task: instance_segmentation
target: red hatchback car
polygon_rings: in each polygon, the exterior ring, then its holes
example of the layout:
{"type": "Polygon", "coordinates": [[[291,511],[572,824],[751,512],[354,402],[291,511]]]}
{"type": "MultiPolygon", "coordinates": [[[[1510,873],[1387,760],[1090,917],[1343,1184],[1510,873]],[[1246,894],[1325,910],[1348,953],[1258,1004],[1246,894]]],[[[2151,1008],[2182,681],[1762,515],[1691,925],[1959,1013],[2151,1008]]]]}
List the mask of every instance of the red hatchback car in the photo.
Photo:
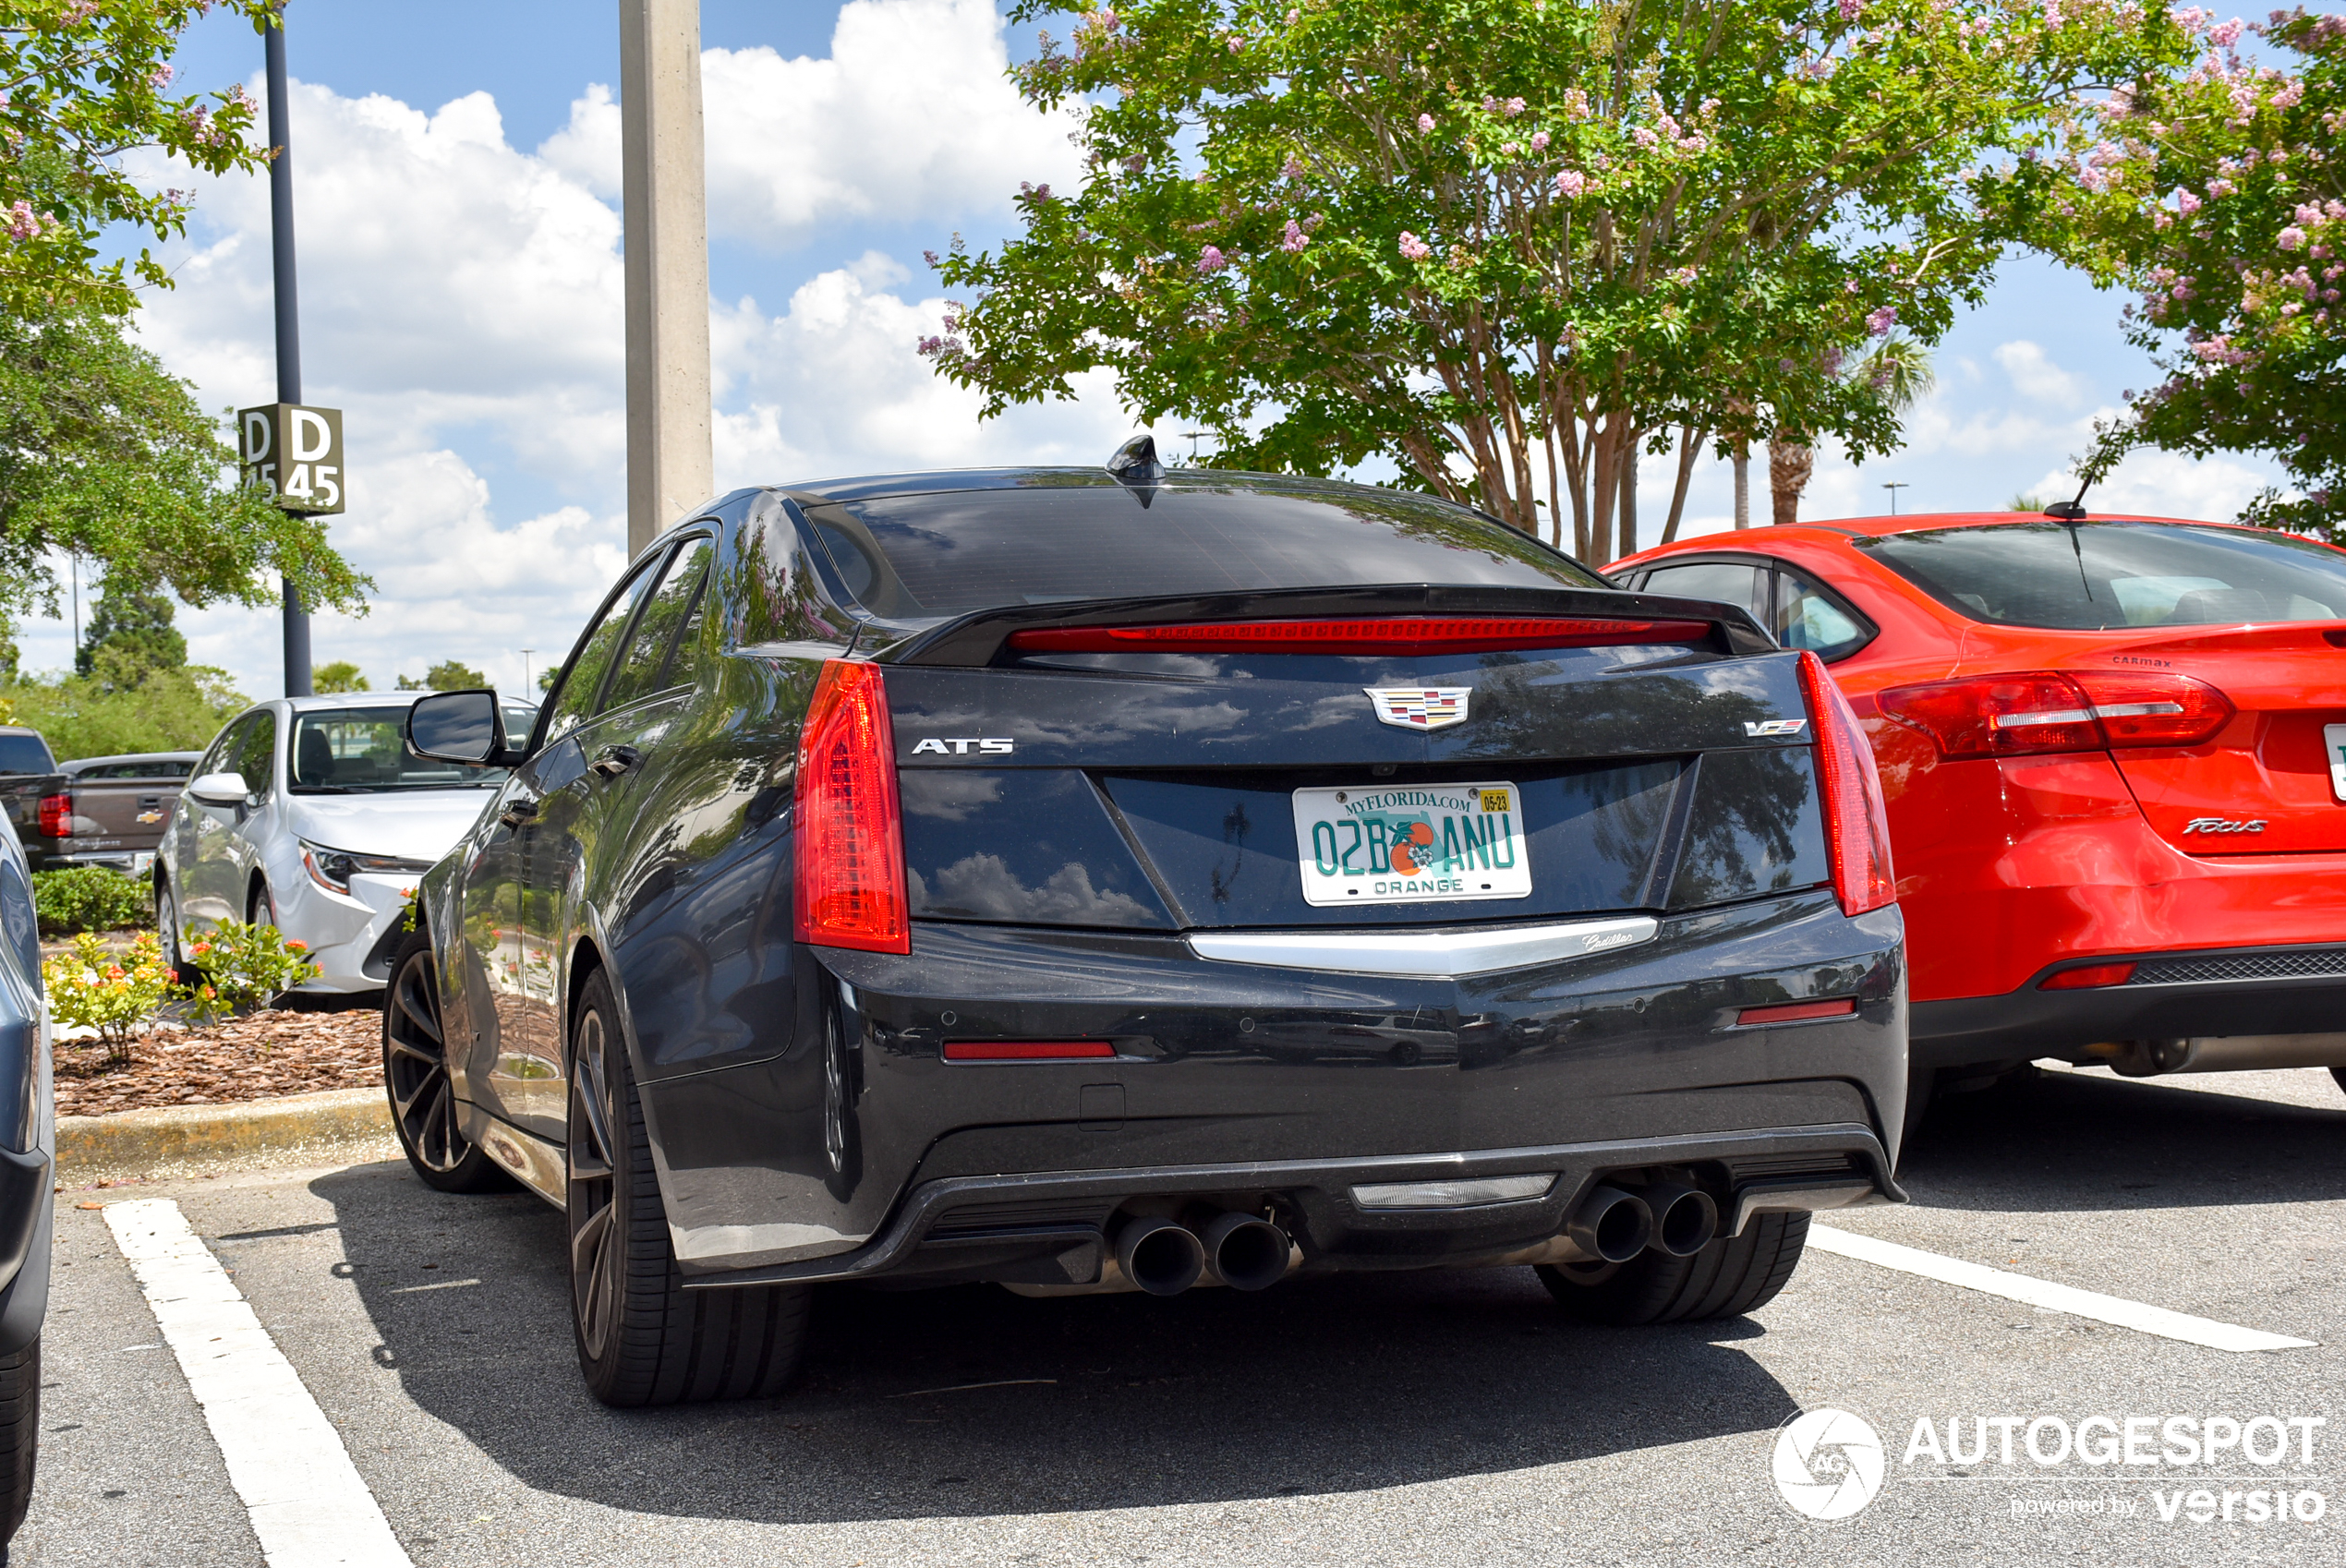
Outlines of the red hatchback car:
{"type": "Polygon", "coordinates": [[[1872,740],[1885,791],[1910,954],[1916,1113],[1933,1088],[1973,1087],[2042,1056],[2108,1065],[2123,1074],[2346,1064],[2346,551],[2271,532],[2171,519],[1998,513],[1911,515],[1772,526],[1677,542],[1626,559],[1607,570],[1624,586],[1743,605],[1788,646],[1815,650],[1830,666],[1872,740]]]}

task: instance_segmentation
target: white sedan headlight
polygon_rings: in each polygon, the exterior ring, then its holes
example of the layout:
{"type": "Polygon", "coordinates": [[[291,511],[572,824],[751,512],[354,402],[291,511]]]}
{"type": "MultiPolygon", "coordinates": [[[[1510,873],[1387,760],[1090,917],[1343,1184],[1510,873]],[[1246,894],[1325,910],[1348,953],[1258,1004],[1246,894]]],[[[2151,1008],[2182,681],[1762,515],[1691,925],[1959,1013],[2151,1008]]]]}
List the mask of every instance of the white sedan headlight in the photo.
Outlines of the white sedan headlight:
{"type": "Polygon", "coordinates": [[[417,875],[430,869],[431,862],[356,853],[300,840],[304,868],[313,881],[333,892],[348,895],[350,877],[360,873],[417,875]]]}

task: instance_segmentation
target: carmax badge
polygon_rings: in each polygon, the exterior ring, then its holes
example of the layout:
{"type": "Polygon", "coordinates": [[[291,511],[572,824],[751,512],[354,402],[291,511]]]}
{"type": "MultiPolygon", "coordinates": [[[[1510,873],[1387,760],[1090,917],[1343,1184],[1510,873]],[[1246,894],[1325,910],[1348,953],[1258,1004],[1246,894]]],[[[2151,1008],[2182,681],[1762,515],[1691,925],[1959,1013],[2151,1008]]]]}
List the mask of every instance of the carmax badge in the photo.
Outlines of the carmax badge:
{"type": "Polygon", "coordinates": [[[1471,688],[1362,688],[1372,701],[1380,722],[1397,727],[1424,730],[1439,729],[1466,721],[1471,688]]]}

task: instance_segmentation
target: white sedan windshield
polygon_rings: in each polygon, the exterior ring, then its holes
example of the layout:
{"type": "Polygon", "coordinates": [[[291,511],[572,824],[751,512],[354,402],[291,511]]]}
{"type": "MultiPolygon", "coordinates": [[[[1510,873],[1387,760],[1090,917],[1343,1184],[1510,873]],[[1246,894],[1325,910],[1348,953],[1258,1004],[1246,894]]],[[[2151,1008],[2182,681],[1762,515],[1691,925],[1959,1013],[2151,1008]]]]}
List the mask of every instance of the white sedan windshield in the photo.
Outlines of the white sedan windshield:
{"type": "MultiPolygon", "coordinates": [[[[292,792],[298,794],[375,792],[410,790],[492,787],[505,777],[503,768],[465,766],[418,758],[406,751],[401,737],[405,709],[371,707],[306,712],[296,716],[288,768],[292,792]]],[[[510,706],[503,712],[507,732],[517,741],[527,734],[536,718],[533,708],[510,706]]]]}

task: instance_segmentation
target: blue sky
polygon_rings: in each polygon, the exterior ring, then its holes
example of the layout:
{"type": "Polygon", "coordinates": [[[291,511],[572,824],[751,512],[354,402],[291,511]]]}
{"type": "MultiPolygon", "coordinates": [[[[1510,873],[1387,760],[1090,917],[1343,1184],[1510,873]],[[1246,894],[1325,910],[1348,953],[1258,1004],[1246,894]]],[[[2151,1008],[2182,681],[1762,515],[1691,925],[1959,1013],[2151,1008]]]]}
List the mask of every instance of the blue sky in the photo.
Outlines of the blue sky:
{"type": "MultiPolygon", "coordinates": [[[[624,534],[616,164],[616,0],[295,0],[288,14],[307,395],[345,409],[352,499],[336,537],[382,589],[368,618],[318,618],[317,659],[356,658],[379,688],[454,655],[510,689],[567,643],[620,564],[624,534]]],[[[1129,428],[1104,380],[1080,400],[977,423],[973,399],[935,381],[911,348],[940,307],[922,254],[959,230],[982,246],[1011,229],[1008,198],[1021,179],[1071,179],[1066,132],[1017,103],[999,70],[1030,47],[986,0],[703,0],[712,219],[711,263],[720,485],[998,461],[1099,462],[1129,428]]],[[[1804,516],[1882,512],[1897,480],[1900,511],[2001,507],[2017,491],[2048,491],[2083,444],[2091,417],[2153,376],[2116,327],[2121,300],[2038,260],[2011,259],[1985,307],[1964,319],[1935,353],[1940,391],[1914,414],[1906,450],[1856,467],[1824,453],[1804,516]]],[[[180,286],[150,300],[140,332],[215,407],[271,397],[266,195],[260,180],[200,181],[195,232],[168,253],[180,286]]],[[[2139,455],[2097,495],[2105,505],[2227,517],[2268,475],[2263,462],[2139,455]]],[[[272,619],[234,609],[181,612],[196,660],[224,665],[254,697],[281,689],[272,619]]],[[[260,43],[247,24],[215,16],[191,30],[178,61],[183,84],[260,86],[260,43]]],[[[1691,496],[1689,532],[1726,525],[1727,468],[1704,463],[1691,496]]],[[[28,665],[54,669],[71,657],[62,621],[21,627],[28,665]]],[[[1650,536],[1666,511],[1668,476],[1653,463],[1640,504],[1650,536]]]]}

